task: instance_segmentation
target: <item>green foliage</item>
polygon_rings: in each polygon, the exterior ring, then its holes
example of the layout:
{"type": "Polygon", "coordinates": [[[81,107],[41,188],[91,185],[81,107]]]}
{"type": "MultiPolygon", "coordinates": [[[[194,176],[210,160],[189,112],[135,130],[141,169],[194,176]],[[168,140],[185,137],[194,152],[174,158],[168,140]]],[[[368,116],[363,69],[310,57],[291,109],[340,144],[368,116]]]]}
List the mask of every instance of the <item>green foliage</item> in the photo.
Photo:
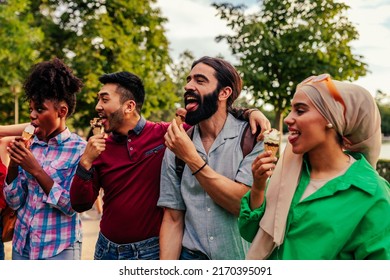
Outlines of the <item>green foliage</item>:
{"type": "MultiPolygon", "coordinates": [[[[40,28],[45,35],[45,41],[37,47],[41,60],[48,60],[55,56],[64,60],[83,81],[85,85],[83,91],[79,94],[76,113],[71,121],[75,128],[88,127],[90,118],[96,115],[95,111],[96,95],[101,86],[98,79],[101,74],[120,71],[130,71],[141,77],[145,85],[146,97],[142,113],[147,118],[154,120],[160,120],[164,115],[164,110],[172,110],[177,99],[175,86],[168,72],[171,61],[168,52],[168,42],[163,24],[167,20],[161,16],[161,11],[157,8],[152,7],[156,0],[141,1],[133,0],[114,0],[108,1],[94,0],[90,1],[80,0],[37,0],[32,2],[26,1],[19,1],[26,3],[26,14],[34,19],[28,23],[33,28],[40,28]]],[[[24,55],[20,54],[20,59],[24,59],[24,55]]],[[[26,63],[32,65],[31,61],[26,63]]],[[[19,76],[18,81],[22,80],[19,76]]]]}
{"type": "Polygon", "coordinates": [[[366,74],[367,66],[362,60],[362,56],[352,54],[350,42],[358,38],[358,33],[345,15],[345,11],[350,7],[346,5],[332,0],[265,0],[260,2],[261,10],[253,14],[246,14],[243,6],[234,6],[230,4],[213,4],[221,18],[227,21],[228,25],[233,31],[234,35],[222,35],[217,38],[217,42],[226,39],[234,55],[238,57],[240,62],[237,67],[243,75],[245,88],[257,103],[265,102],[274,106],[276,113],[276,122],[281,124],[282,116],[289,108],[291,99],[297,84],[309,76],[328,72],[333,78],[341,80],[354,80],[366,74]]]}
{"type": "Polygon", "coordinates": [[[19,101],[22,88],[22,82],[32,64],[38,61],[39,53],[36,49],[37,45],[43,41],[43,34],[39,28],[32,27],[31,24],[34,20],[33,14],[28,13],[30,1],[17,0],[6,3],[0,4],[0,97],[0,103],[1,109],[0,116],[3,121],[11,123],[18,120],[14,113],[15,101],[17,106],[19,101]]]}

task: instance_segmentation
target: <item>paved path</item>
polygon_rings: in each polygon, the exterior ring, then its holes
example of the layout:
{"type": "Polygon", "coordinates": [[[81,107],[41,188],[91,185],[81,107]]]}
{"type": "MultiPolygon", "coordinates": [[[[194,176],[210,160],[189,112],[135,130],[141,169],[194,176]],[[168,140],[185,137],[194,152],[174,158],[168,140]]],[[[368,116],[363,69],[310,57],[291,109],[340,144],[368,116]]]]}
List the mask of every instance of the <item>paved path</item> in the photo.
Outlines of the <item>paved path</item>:
{"type": "MultiPolygon", "coordinates": [[[[92,210],[86,212],[87,216],[83,215],[81,216],[82,222],[83,235],[82,254],[82,260],[93,260],[95,246],[99,230],[99,224],[100,218],[96,211],[92,209],[92,210]]],[[[10,261],[12,253],[12,242],[5,242],[5,259],[10,261]]]]}

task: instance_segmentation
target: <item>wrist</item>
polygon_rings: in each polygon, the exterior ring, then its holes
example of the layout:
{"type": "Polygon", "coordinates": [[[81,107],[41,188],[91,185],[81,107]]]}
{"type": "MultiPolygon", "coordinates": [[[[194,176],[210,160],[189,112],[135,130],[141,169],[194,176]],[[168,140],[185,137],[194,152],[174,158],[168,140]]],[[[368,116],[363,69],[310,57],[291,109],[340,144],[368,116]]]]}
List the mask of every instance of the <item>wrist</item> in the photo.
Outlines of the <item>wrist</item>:
{"type": "Polygon", "coordinates": [[[249,120],[251,113],[256,112],[254,111],[259,111],[259,109],[255,108],[251,108],[253,109],[246,109],[243,114],[244,118],[244,119],[249,120]]]}

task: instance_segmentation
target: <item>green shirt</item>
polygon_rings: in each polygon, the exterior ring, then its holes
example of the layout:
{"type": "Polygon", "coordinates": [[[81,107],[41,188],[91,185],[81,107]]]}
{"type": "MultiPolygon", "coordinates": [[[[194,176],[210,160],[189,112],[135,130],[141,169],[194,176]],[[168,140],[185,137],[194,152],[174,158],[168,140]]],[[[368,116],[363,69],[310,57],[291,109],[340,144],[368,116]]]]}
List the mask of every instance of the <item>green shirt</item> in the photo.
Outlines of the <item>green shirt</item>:
{"type": "MultiPolygon", "coordinates": [[[[345,174],[331,180],[314,193],[300,202],[299,201],[310,179],[310,173],[308,163],[304,162],[301,177],[288,214],[285,238],[283,244],[273,251],[268,259],[337,260],[374,259],[390,259],[390,184],[376,172],[361,154],[352,154],[357,161],[351,165],[345,174]]],[[[249,205],[250,191],[242,198],[241,210],[239,221],[240,232],[243,238],[251,243],[257,232],[259,227],[259,222],[264,213],[265,203],[257,209],[251,211],[249,205]]]]}

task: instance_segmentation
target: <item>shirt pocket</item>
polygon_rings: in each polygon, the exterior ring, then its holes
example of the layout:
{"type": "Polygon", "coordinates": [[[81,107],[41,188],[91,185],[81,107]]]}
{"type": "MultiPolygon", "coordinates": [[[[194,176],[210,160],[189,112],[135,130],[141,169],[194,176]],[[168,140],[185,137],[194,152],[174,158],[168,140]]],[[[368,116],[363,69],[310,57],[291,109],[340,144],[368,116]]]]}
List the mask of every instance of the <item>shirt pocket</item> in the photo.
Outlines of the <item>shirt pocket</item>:
{"type": "Polygon", "coordinates": [[[165,146],[166,145],[162,144],[158,146],[145,152],[144,155],[145,158],[155,154],[159,154],[157,153],[164,151],[165,146]]]}
{"type": "Polygon", "coordinates": [[[60,184],[62,182],[66,180],[71,180],[70,176],[74,168],[73,169],[72,163],[63,159],[58,159],[60,160],[55,160],[50,163],[48,170],[48,175],[55,181],[60,184]]]}

